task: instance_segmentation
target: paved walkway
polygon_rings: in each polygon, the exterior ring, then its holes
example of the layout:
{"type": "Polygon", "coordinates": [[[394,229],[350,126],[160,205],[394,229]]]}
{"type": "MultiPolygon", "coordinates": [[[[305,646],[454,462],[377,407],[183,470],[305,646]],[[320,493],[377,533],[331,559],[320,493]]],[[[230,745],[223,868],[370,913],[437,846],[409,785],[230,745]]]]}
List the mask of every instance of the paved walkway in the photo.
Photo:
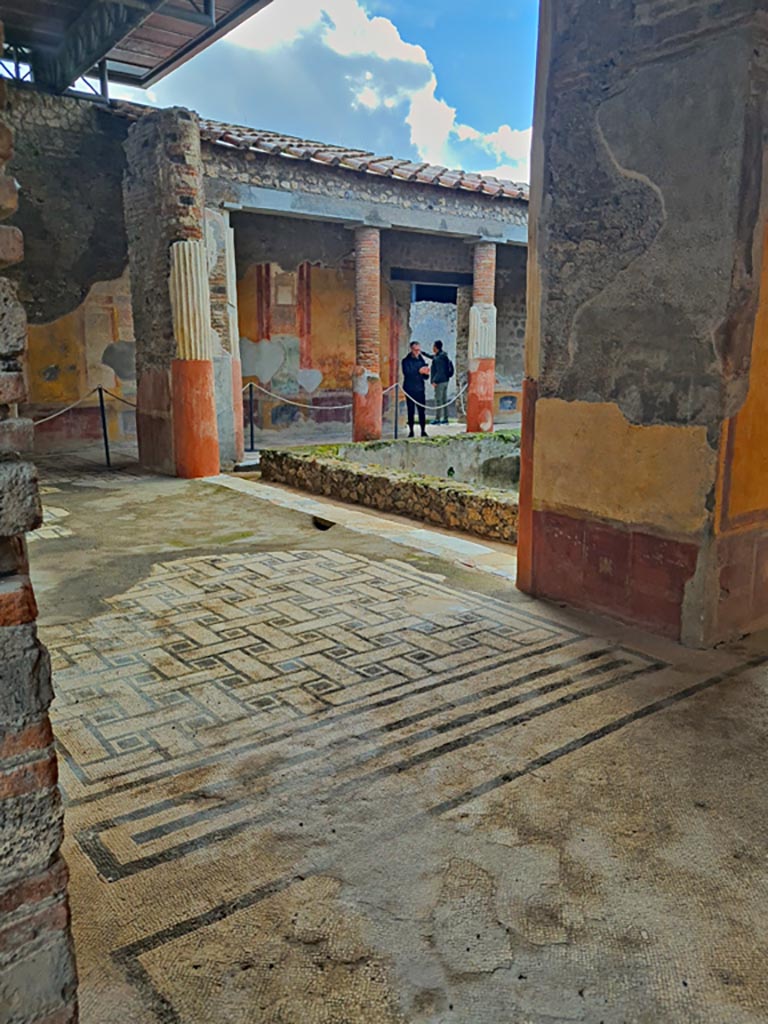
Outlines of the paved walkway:
{"type": "Polygon", "coordinates": [[[356,521],[317,530],[303,498],[247,481],[186,482],[90,469],[58,467],[44,482],[49,521],[30,548],[42,611],[42,632],[53,653],[57,697],[54,717],[67,803],[67,845],[84,1024],[551,1024],[758,1024],[768,1018],[766,816],[768,685],[765,642],[699,653],[523,598],[506,575],[467,566],[440,534],[403,523],[355,510],[356,521]]]}

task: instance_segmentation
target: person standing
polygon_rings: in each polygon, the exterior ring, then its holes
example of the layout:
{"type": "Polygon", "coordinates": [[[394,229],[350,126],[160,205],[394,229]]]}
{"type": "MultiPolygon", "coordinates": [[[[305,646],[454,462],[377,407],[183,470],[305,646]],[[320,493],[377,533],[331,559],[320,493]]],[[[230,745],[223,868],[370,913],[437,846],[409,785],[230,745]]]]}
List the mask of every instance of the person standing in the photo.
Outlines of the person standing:
{"type": "Polygon", "coordinates": [[[454,373],[453,363],[443,348],[443,343],[440,339],[434,342],[430,379],[434,389],[435,409],[435,419],[431,422],[435,425],[442,424],[448,424],[448,384],[454,373]]]}
{"type": "Polygon", "coordinates": [[[426,410],[425,381],[430,372],[429,367],[421,351],[420,342],[412,341],[409,347],[409,353],[403,359],[401,364],[403,376],[403,389],[406,397],[409,437],[414,437],[414,425],[415,413],[417,408],[421,433],[421,437],[426,437],[426,410]]]}

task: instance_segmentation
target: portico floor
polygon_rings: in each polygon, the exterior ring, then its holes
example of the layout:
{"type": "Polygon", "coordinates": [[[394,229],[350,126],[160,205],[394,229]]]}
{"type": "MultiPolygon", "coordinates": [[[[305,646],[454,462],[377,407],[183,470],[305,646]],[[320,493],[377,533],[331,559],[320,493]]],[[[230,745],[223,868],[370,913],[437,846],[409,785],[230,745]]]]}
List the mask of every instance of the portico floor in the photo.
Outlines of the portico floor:
{"type": "Polygon", "coordinates": [[[288,492],[233,478],[188,482],[58,464],[43,480],[49,521],[30,546],[44,638],[52,650],[57,694],[53,717],[60,753],[83,1024],[428,1024],[519,1024],[572,1021],[600,1024],[758,1024],[768,1017],[768,885],[766,793],[768,786],[768,637],[713,652],[698,652],[522,597],[504,567],[509,550],[463,551],[457,537],[403,523],[356,510],[354,523],[328,505],[329,530],[313,526],[314,508],[288,492]]]}

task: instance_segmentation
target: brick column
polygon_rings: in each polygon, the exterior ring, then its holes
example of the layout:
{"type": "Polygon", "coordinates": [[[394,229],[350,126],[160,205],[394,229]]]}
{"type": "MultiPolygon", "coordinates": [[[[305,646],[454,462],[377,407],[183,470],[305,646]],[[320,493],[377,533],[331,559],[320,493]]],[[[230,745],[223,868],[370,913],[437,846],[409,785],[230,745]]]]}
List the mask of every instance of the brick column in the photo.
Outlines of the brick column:
{"type": "Polygon", "coordinates": [[[470,310],[469,327],[468,360],[467,432],[489,432],[493,430],[495,374],[496,326],[495,288],[496,244],[492,242],[477,242],[474,249],[473,288],[473,303],[470,310]]]}
{"type": "Polygon", "coordinates": [[[381,438],[382,428],[382,388],[380,376],[380,233],[378,228],[365,226],[355,229],[355,302],[356,362],[353,379],[353,441],[375,440],[381,438]]]}
{"type": "Polygon", "coordinates": [[[217,474],[219,467],[213,364],[210,340],[210,297],[203,240],[203,179],[198,118],[191,112],[178,108],[148,112],[132,126],[126,143],[127,165],[123,186],[136,342],[137,378],[137,425],[140,461],[145,467],[171,475],[194,477],[217,474]],[[196,243],[202,253],[202,264],[189,248],[184,266],[176,275],[177,308],[172,308],[170,281],[172,250],[177,243],[196,243]],[[194,342],[178,333],[182,305],[189,324],[196,324],[194,342]]]}
{"type": "MultiPolygon", "coordinates": [[[[17,453],[32,448],[32,422],[16,417],[16,405],[26,397],[22,365],[26,343],[26,316],[10,280],[0,276],[0,1018],[32,1024],[55,1021],[59,1024],[73,1024],[77,1020],[76,973],[69,923],[66,867],[60,855],[64,821],[57,781],[57,761],[47,712],[52,695],[49,655],[37,637],[35,599],[29,576],[25,534],[41,525],[42,515],[35,468],[17,453]]],[[[12,156],[13,136],[6,124],[0,119],[0,220],[16,212],[16,184],[3,169],[12,156]]],[[[0,225],[0,269],[22,260],[23,238],[18,228],[0,225]]],[[[5,82],[0,81],[0,108],[5,107],[5,82]]]]}

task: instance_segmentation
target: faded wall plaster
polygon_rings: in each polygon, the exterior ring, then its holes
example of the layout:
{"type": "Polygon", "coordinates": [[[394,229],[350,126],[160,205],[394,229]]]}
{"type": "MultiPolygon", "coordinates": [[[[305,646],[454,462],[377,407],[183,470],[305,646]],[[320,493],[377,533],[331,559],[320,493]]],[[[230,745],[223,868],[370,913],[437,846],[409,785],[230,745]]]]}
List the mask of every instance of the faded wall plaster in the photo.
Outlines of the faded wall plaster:
{"type": "Polygon", "coordinates": [[[734,255],[753,245],[749,225],[741,222],[741,209],[755,200],[744,192],[740,166],[750,127],[744,116],[749,96],[744,37],[736,33],[704,41],[668,62],[659,61],[635,68],[631,76],[584,77],[581,85],[551,86],[547,113],[549,146],[544,185],[544,225],[548,242],[541,261],[543,306],[540,394],[594,401],[615,401],[630,420],[637,423],[714,424],[741,400],[744,386],[728,389],[722,371],[738,379],[746,370],[749,357],[739,336],[741,313],[732,307],[734,255]],[[701,131],[702,125],[717,126],[717,146],[712,146],[712,130],[701,131]],[[685,112],[668,98],[685,96],[685,112]]]}
{"type": "MultiPolygon", "coordinates": [[[[438,339],[443,341],[444,350],[456,367],[456,333],[457,311],[456,304],[427,301],[418,301],[410,304],[410,338],[404,338],[399,349],[401,357],[407,354],[409,340],[420,341],[423,350],[431,353],[434,341],[438,339]]],[[[449,400],[454,397],[456,390],[456,376],[449,382],[448,393],[449,400]]],[[[426,388],[428,404],[432,399],[435,393],[429,383],[426,388]]]]}

